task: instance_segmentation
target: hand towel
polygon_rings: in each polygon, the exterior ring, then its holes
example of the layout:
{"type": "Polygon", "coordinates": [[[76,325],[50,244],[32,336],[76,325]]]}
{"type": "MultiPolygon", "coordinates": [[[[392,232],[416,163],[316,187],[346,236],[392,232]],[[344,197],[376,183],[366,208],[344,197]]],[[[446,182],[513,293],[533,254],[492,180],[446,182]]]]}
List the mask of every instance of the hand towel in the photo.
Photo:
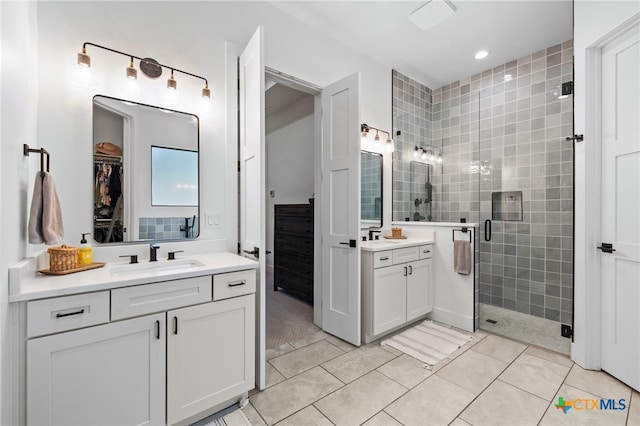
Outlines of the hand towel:
{"type": "Polygon", "coordinates": [[[43,243],[42,222],[42,189],[43,177],[42,172],[38,172],[36,175],[30,211],[28,226],[28,242],[32,244],[39,244],[43,243]]]}
{"type": "Polygon", "coordinates": [[[471,268],[471,244],[469,241],[461,240],[454,240],[454,271],[459,274],[464,275],[469,275],[471,268]]]}
{"type": "Polygon", "coordinates": [[[44,243],[50,245],[61,243],[64,235],[62,213],[53,178],[49,173],[43,172],[39,172],[36,177],[29,220],[29,243],[36,244],[44,243]]]}

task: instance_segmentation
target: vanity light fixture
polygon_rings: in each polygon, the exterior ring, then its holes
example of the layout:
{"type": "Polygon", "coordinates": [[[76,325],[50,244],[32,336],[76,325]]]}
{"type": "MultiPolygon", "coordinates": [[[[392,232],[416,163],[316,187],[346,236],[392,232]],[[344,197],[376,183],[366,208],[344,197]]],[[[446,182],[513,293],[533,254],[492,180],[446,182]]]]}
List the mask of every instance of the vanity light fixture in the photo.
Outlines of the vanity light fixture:
{"type": "Polygon", "coordinates": [[[394,148],[393,140],[390,133],[381,129],[376,128],[363,123],[361,126],[361,146],[364,146],[368,141],[368,136],[370,131],[375,130],[376,134],[374,138],[374,146],[379,147],[381,141],[379,133],[386,134],[387,137],[384,146],[384,150],[387,152],[393,152],[394,148]]]}
{"type": "Polygon", "coordinates": [[[167,82],[167,88],[173,90],[177,89],[177,82],[174,77],[174,72],[184,74],[204,81],[205,85],[202,91],[202,97],[210,99],[211,91],[208,85],[208,80],[205,78],[186,71],[181,70],[164,64],[161,64],[151,58],[142,58],[134,55],[89,42],[84,42],[82,48],[81,52],[77,54],[77,61],[78,65],[89,67],[91,66],[91,59],[87,52],[87,46],[91,46],[129,57],[130,59],[129,65],[126,69],[126,77],[133,79],[137,79],[137,70],[134,65],[134,58],[140,61],[140,69],[144,75],[150,78],[158,78],[162,73],[162,68],[166,68],[171,70],[171,75],[167,82]]]}
{"type": "Polygon", "coordinates": [[[437,148],[430,147],[424,148],[416,145],[413,153],[413,157],[416,158],[420,157],[420,159],[433,163],[437,162],[438,164],[443,162],[441,149],[437,148]]]}

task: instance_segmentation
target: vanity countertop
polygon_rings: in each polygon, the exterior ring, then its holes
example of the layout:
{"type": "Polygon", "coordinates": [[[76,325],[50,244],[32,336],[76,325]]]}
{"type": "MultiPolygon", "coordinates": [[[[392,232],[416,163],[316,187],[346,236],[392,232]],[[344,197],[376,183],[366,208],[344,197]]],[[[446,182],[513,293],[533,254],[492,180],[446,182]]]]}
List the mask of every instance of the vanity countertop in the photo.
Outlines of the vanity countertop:
{"type": "Polygon", "coordinates": [[[428,244],[432,244],[435,242],[434,238],[428,238],[420,237],[422,238],[409,237],[405,239],[384,239],[384,237],[378,240],[366,241],[361,241],[361,249],[364,251],[368,251],[373,252],[403,248],[423,245],[428,244]]]}
{"type": "Polygon", "coordinates": [[[152,265],[148,262],[131,265],[126,262],[120,262],[108,263],[105,267],[66,275],[53,276],[40,274],[35,271],[35,258],[30,258],[22,261],[10,268],[10,286],[9,302],[16,302],[104,290],[115,288],[208,275],[258,268],[258,262],[227,252],[187,256],[183,259],[170,260],[160,260],[152,265]]]}

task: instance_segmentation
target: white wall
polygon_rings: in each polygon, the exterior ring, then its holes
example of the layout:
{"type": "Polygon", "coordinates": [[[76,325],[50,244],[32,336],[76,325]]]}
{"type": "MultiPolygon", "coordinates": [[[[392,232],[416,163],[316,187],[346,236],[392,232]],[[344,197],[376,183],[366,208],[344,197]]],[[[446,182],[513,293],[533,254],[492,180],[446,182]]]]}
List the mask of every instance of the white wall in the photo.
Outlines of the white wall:
{"type": "Polygon", "coordinates": [[[23,157],[21,144],[26,143],[37,148],[41,141],[36,136],[36,105],[38,100],[36,70],[38,65],[37,50],[36,9],[30,2],[0,2],[0,56],[1,60],[0,75],[0,197],[2,204],[0,211],[0,301],[0,424],[16,424],[15,417],[18,411],[13,404],[24,391],[13,385],[20,372],[15,366],[15,355],[18,348],[11,344],[12,335],[15,331],[13,316],[15,309],[8,309],[8,267],[23,258],[26,253],[26,222],[27,188],[32,185],[39,166],[39,156],[23,157]]]}
{"type": "MultiPolygon", "coordinates": [[[[274,240],[274,204],[307,204],[314,192],[314,115],[314,97],[309,95],[267,118],[266,122],[267,132],[266,136],[267,156],[267,249],[273,252],[274,240]],[[269,194],[270,189],[275,191],[275,197],[271,198],[269,194]]],[[[273,268],[273,254],[266,258],[268,267],[273,268]]]]}
{"type": "Polygon", "coordinates": [[[599,242],[599,207],[594,189],[599,187],[599,182],[590,182],[595,165],[599,164],[600,153],[595,149],[598,136],[588,132],[587,102],[586,95],[588,90],[587,83],[586,53],[588,48],[608,33],[622,24],[640,11],[640,4],[636,1],[598,1],[576,0],[574,10],[574,60],[575,66],[574,85],[575,89],[574,98],[575,134],[584,134],[584,142],[575,143],[575,234],[574,319],[574,342],[572,346],[572,359],[584,368],[600,369],[599,275],[593,273],[593,266],[600,262],[595,248],[599,242]]]}

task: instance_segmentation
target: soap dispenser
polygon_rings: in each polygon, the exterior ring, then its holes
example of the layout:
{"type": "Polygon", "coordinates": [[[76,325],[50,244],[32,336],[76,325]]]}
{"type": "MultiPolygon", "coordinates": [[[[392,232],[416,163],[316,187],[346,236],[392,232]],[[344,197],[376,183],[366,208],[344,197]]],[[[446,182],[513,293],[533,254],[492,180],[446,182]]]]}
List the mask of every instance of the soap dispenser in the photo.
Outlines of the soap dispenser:
{"type": "Polygon", "coordinates": [[[92,253],[92,247],[87,241],[85,236],[91,233],[82,233],[82,238],[80,242],[81,245],[78,250],[78,266],[85,266],[93,264],[92,253]]]}

